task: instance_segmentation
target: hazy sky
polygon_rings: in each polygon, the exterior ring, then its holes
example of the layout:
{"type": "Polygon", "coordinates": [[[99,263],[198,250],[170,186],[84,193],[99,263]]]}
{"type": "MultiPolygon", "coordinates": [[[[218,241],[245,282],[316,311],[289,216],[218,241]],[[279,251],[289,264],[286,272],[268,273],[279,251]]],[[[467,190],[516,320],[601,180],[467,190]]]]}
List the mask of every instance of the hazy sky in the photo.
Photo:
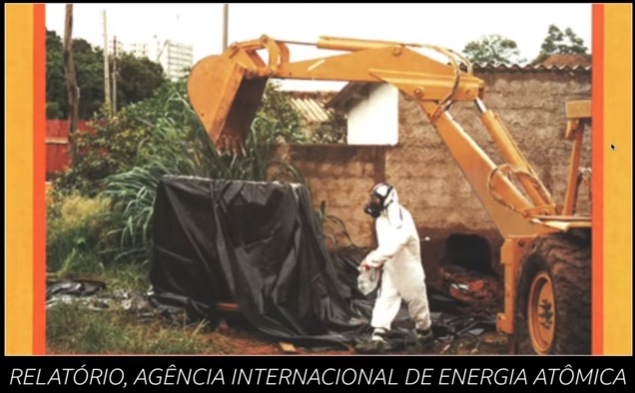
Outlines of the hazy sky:
{"type": "MultiPolygon", "coordinates": [[[[376,4],[361,5],[337,4],[229,4],[228,42],[256,39],[264,33],[278,39],[315,42],[321,35],[357,38],[426,43],[461,51],[467,42],[488,34],[500,34],[516,41],[523,58],[530,60],[537,56],[550,24],[554,24],[563,29],[569,27],[584,40],[585,45],[591,50],[592,23],[591,4],[511,4],[507,5],[487,4],[376,4]]],[[[107,33],[110,39],[115,36],[124,43],[149,40],[153,35],[194,45],[194,62],[208,55],[218,53],[222,50],[223,4],[75,4],[73,34],[103,48],[102,10],[107,11],[107,33]]],[[[63,35],[65,4],[46,4],[46,27],[63,35]]],[[[305,46],[291,46],[291,61],[334,54],[329,51],[319,51],[305,46]]],[[[296,82],[284,84],[287,88],[316,89],[336,87],[342,84],[322,84],[296,82]]]]}

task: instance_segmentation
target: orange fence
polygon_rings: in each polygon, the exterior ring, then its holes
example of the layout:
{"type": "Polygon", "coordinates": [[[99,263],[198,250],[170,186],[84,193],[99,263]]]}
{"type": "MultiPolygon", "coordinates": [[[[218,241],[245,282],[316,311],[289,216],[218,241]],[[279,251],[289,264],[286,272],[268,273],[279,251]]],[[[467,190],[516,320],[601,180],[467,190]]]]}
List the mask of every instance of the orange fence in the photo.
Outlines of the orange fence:
{"type": "MultiPolygon", "coordinates": [[[[46,173],[49,175],[62,172],[66,170],[70,162],[69,155],[68,139],[69,125],[68,120],[47,120],[46,125],[46,173]]],[[[90,129],[87,121],[80,120],[77,125],[78,131],[86,131],[90,129]]]]}

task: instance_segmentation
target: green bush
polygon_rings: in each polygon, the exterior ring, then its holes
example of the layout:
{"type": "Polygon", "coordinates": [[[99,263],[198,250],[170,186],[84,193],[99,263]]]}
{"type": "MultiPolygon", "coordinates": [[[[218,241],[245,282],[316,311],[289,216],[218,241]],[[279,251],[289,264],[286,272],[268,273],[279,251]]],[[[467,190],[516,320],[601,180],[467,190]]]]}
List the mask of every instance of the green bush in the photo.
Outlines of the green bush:
{"type": "Polygon", "coordinates": [[[90,198],[76,193],[66,195],[58,194],[52,195],[47,206],[47,237],[46,242],[47,270],[52,273],[63,274],[92,274],[103,269],[108,260],[107,252],[108,248],[112,248],[113,238],[109,235],[116,226],[116,217],[110,210],[110,201],[103,197],[90,198]]]}
{"type": "Polygon", "coordinates": [[[56,182],[56,187],[61,190],[76,191],[88,196],[94,197],[103,191],[103,183],[106,177],[112,174],[128,170],[134,166],[138,147],[145,139],[149,137],[150,127],[142,122],[135,112],[136,107],[131,109],[125,108],[118,113],[116,117],[108,120],[97,118],[90,122],[93,132],[79,132],[74,135],[73,142],[75,152],[73,160],[68,170],[62,174],[56,182]]]}

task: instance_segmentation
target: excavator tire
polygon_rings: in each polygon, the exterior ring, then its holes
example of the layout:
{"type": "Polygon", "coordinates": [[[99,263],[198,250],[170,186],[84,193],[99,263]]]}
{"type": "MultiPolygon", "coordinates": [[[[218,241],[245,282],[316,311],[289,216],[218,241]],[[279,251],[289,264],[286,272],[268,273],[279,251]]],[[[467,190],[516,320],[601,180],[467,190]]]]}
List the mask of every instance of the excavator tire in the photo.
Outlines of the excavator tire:
{"type": "Polygon", "coordinates": [[[517,354],[552,355],[582,355],[591,354],[591,241],[590,230],[580,234],[568,233],[557,233],[539,237],[532,241],[521,265],[517,288],[516,307],[515,340],[517,354]]]}

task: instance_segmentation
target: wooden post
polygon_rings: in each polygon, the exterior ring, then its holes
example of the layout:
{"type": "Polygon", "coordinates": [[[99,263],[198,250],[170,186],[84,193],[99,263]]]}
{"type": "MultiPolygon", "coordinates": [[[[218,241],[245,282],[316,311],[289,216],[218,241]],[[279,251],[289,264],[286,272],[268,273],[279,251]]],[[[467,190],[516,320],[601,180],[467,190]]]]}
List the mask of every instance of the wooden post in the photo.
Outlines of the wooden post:
{"type": "Polygon", "coordinates": [[[110,117],[112,108],[111,107],[111,96],[110,81],[109,58],[107,28],[107,21],[106,12],[104,9],[103,14],[103,24],[104,46],[103,50],[104,60],[104,82],[105,104],[108,117],[110,117]]]}
{"type": "Polygon", "coordinates": [[[113,81],[112,83],[113,87],[113,93],[112,102],[113,110],[113,114],[116,114],[117,108],[117,63],[118,59],[117,40],[115,35],[113,41],[113,75],[112,73],[113,81]]]}
{"type": "Polygon", "coordinates": [[[75,68],[73,60],[72,39],[73,15],[73,4],[66,4],[65,25],[63,48],[63,53],[64,67],[67,85],[68,97],[69,134],[68,138],[69,142],[69,157],[72,163],[75,156],[74,138],[77,126],[79,107],[79,89],[77,84],[75,68]]]}
{"type": "Polygon", "coordinates": [[[228,4],[226,3],[224,4],[223,13],[223,51],[227,50],[228,42],[228,4]]]}

